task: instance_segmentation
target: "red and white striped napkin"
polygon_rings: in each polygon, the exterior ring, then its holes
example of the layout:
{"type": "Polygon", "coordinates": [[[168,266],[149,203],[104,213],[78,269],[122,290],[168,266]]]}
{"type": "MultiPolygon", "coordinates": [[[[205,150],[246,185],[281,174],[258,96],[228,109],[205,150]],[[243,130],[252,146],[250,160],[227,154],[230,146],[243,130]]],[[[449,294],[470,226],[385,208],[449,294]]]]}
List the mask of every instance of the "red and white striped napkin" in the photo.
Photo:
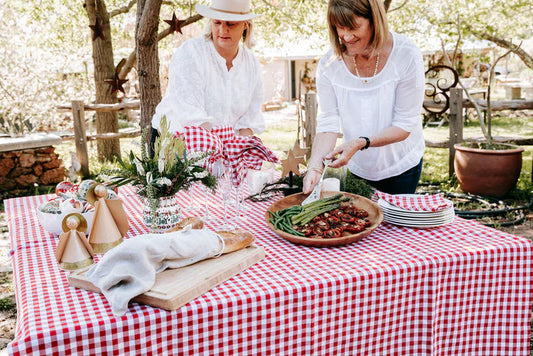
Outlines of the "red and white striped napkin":
{"type": "Polygon", "coordinates": [[[375,195],[380,198],[393,205],[404,210],[411,211],[424,211],[435,212],[444,210],[449,208],[453,205],[450,201],[445,199],[440,193],[428,195],[410,194],[390,194],[376,190],[375,195]]]}
{"type": "Polygon", "coordinates": [[[241,173],[243,169],[260,169],[264,160],[265,161],[276,163],[281,163],[276,155],[264,145],[259,137],[253,136],[236,136],[233,129],[229,126],[216,126],[210,131],[201,127],[193,126],[186,126],[183,132],[175,133],[184,138],[187,150],[191,152],[197,151],[206,152],[213,152],[208,161],[212,163],[223,158],[232,169],[232,179],[235,184],[240,184],[242,177],[241,173]]]}

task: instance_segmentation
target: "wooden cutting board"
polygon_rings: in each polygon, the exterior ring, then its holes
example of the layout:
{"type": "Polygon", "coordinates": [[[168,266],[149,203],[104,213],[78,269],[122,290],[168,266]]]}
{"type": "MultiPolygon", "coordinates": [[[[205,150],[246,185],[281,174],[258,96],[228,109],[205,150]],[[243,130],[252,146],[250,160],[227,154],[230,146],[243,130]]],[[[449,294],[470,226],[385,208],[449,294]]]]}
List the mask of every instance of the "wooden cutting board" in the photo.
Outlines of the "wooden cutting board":
{"type": "MultiPolygon", "coordinates": [[[[174,310],[184,305],[198,297],[265,258],[265,253],[263,247],[253,245],[246,248],[212,259],[207,259],[185,267],[174,269],[168,269],[156,275],[156,280],[152,289],[136,297],[132,301],[168,310],[174,310]]],[[[68,279],[70,286],[101,293],[100,289],[92,284],[85,275],[87,269],[71,273],[68,279]]]]}

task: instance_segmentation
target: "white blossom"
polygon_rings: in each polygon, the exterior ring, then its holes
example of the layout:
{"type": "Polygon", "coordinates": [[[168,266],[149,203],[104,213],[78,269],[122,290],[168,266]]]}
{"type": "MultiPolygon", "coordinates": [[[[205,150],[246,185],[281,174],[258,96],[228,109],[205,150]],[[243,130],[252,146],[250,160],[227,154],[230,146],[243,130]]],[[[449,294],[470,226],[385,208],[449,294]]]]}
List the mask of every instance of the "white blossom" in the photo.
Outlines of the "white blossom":
{"type": "Polygon", "coordinates": [[[158,161],[158,169],[159,173],[163,173],[165,169],[165,163],[164,159],[160,158],[158,161]]]}
{"type": "Polygon", "coordinates": [[[203,171],[201,172],[197,172],[193,173],[194,177],[198,179],[201,179],[207,176],[208,174],[208,172],[207,171],[203,171]]]}
{"type": "Polygon", "coordinates": [[[151,184],[153,180],[152,173],[153,172],[150,172],[146,173],[146,182],[149,184],[151,184]]]}
{"type": "Polygon", "coordinates": [[[201,151],[193,151],[195,152],[191,152],[188,156],[189,161],[190,160],[194,160],[202,158],[203,154],[203,152],[201,151]]]}
{"type": "Polygon", "coordinates": [[[165,177],[160,177],[162,178],[158,178],[155,182],[158,184],[163,185],[170,186],[172,185],[172,181],[169,179],[165,177]]]}
{"type": "Polygon", "coordinates": [[[170,143],[170,140],[166,135],[163,140],[160,141],[160,151],[162,152],[166,152],[168,147],[170,143]]]}
{"type": "Polygon", "coordinates": [[[145,171],[143,167],[141,162],[136,158],[134,159],[134,163],[136,167],[137,171],[140,175],[144,175],[145,173],[145,171]]]}

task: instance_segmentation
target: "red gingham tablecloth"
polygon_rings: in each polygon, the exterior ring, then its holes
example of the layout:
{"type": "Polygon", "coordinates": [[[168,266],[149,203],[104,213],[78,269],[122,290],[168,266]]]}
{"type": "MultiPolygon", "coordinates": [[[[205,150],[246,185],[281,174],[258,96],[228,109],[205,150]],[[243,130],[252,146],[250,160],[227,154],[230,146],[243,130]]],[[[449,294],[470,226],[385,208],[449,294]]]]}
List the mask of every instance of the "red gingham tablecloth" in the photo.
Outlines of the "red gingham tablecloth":
{"type": "MultiPolygon", "coordinates": [[[[240,355],[529,355],[529,321],[531,316],[532,282],[531,260],[533,245],[526,239],[508,234],[457,217],[454,222],[444,227],[429,229],[404,228],[384,223],[372,234],[358,243],[336,248],[313,248],[292,244],[280,238],[268,229],[263,216],[270,202],[247,203],[248,221],[241,225],[256,233],[257,243],[267,250],[265,259],[174,312],[132,303],[126,315],[115,319],[105,298],[100,294],[69,287],[66,272],[58,269],[54,256],[57,238],[42,229],[35,215],[36,206],[47,196],[6,199],[5,204],[12,245],[11,259],[13,263],[18,313],[16,337],[8,346],[9,354],[22,355],[76,354],[240,355]]],[[[141,221],[141,202],[129,187],[119,191],[129,215],[130,224],[129,237],[146,231],[141,221]]],[[[178,194],[185,207],[191,198],[202,200],[203,194],[198,187],[178,194]]],[[[212,211],[219,218],[222,210],[220,196],[211,199],[212,211]]]]}

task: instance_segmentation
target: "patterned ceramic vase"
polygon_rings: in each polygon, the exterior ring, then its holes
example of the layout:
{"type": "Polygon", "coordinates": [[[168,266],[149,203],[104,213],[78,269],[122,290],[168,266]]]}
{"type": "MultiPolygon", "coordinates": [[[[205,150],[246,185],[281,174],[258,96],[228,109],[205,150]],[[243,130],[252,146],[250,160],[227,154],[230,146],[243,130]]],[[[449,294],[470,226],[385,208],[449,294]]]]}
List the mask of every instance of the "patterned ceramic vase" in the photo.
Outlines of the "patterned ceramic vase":
{"type": "Polygon", "coordinates": [[[159,233],[166,232],[167,230],[177,226],[181,220],[181,210],[176,196],[172,196],[170,197],[164,197],[159,199],[159,206],[156,212],[155,220],[155,224],[152,224],[153,217],[150,205],[147,200],[143,209],[143,221],[152,233],[159,233]]]}

